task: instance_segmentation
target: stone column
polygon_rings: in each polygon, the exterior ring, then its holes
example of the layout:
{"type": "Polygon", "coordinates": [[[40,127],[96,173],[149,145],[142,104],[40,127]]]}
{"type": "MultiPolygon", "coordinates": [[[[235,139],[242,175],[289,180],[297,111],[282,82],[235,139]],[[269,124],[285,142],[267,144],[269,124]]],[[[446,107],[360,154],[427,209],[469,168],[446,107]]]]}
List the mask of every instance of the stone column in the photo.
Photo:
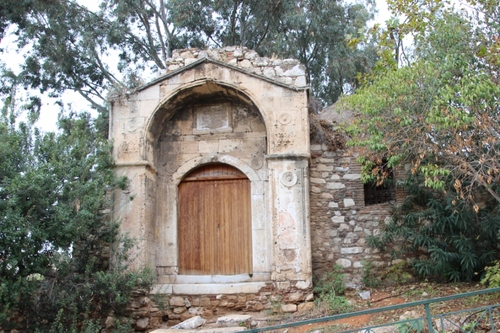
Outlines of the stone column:
{"type": "Polygon", "coordinates": [[[155,204],[155,193],[154,189],[155,179],[155,173],[147,162],[130,163],[118,165],[116,169],[119,176],[126,176],[129,180],[129,187],[125,190],[116,190],[114,194],[114,200],[113,219],[120,224],[120,232],[125,236],[133,240],[133,245],[129,252],[129,256],[131,260],[131,268],[136,269],[140,269],[144,267],[153,267],[154,257],[149,249],[149,245],[154,237],[152,223],[155,204]]]}
{"type": "Polygon", "coordinates": [[[275,154],[266,156],[269,170],[269,195],[270,211],[272,215],[273,233],[272,278],[276,283],[278,288],[282,290],[294,287],[305,289],[311,287],[311,257],[309,211],[309,187],[308,174],[309,156],[297,154],[275,154]]]}

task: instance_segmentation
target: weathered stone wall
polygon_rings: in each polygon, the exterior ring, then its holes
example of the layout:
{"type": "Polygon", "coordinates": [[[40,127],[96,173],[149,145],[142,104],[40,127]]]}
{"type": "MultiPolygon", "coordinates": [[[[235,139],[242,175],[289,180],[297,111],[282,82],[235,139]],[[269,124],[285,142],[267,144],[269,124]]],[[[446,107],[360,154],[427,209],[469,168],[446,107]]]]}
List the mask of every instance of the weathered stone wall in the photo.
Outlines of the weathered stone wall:
{"type": "Polygon", "coordinates": [[[346,279],[352,287],[359,286],[362,280],[364,263],[370,262],[373,267],[386,267],[390,262],[389,256],[369,247],[366,242],[368,236],[379,234],[383,225],[389,220],[390,203],[365,206],[364,202],[363,185],[361,178],[361,167],[356,161],[356,155],[347,150],[330,151],[326,145],[311,143],[310,190],[312,259],[314,276],[319,277],[330,270],[335,263],[342,266],[346,275],[346,279]]]}

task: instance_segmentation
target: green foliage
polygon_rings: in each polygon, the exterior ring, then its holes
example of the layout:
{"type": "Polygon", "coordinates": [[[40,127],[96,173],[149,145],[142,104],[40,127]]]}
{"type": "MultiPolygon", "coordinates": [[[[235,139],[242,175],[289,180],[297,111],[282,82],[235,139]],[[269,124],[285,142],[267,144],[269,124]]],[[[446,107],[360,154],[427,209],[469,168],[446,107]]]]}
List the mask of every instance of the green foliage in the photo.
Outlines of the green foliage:
{"type": "Polygon", "coordinates": [[[348,45],[348,40],[359,39],[367,23],[373,16],[373,2],[367,0],[367,4],[321,0],[294,1],[288,0],[263,2],[254,0],[190,1],[102,0],[98,9],[90,9],[73,1],[29,1],[21,5],[9,0],[0,4],[0,37],[11,26],[21,54],[23,46],[30,45],[20,72],[16,73],[25,87],[38,89],[42,92],[59,96],[64,90],[72,90],[80,94],[90,102],[93,107],[104,113],[107,92],[123,93],[152,79],[151,72],[166,68],[168,59],[172,57],[172,50],[193,47],[205,48],[238,45],[257,50],[263,56],[293,57],[298,59],[306,66],[313,92],[324,103],[333,103],[341,94],[353,92],[358,84],[357,73],[366,73],[372,68],[377,57],[375,50],[370,43],[348,45]]]}
{"type": "Polygon", "coordinates": [[[96,319],[114,312],[116,316],[123,315],[134,289],[141,288],[148,290],[153,282],[150,272],[136,272],[128,269],[127,251],[132,243],[118,234],[118,224],[110,219],[110,192],[126,186],[126,179],[117,178],[114,174],[107,140],[100,136],[88,114],[73,114],[59,119],[60,133],[43,133],[31,128],[30,124],[12,122],[17,118],[4,109],[0,124],[0,153],[3,157],[0,162],[0,326],[4,329],[22,328],[28,331],[57,332],[100,331],[102,324],[96,319]],[[110,249],[112,244],[118,245],[117,249],[110,249]],[[114,264],[110,268],[109,260],[115,260],[114,264]],[[20,322],[14,321],[15,317],[24,319],[20,322]]]}
{"type": "Polygon", "coordinates": [[[373,74],[367,77],[362,88],[344,101],[360,115],[347,130],[351,137],[349,144],[358,150],[363,168],[363,180],[383,183],[387,176],[382,168],[372,168],[385,161],[395,168],[399,184],[405,182],[408,197],[394,215],[393,221],[380,236],[371,239],[371,244],[381,249],[387,248],[394,243],[398,243],[402,252],[428,256],[427,260],[419,259],[413,265],[419,275],[450,280],[470,280],[478,278],[484,267],[498,257],[498,243],[500,192],[500,161],[496,155],[500,145],[500,119],[498,115],[498,98],[500,91],[498,36],[500,32],[498,1],[465,1],[470,7],[470,11],[455,11],[442,0],[390,0],[389,5],[395,14],[405,16],[405,22],[391,21],[385,33],[377,36],[381,39],[380,49],[385,53],[373,74]],[[402,40],[410,34],[414,41],[413,51],[403,47],[402,40]]]}
{"type": "Polygon", "coordinates": [[[395,257],[403,254],[417,257],[412,265],[419,276],[453,281],[478,279],[484,267],[488,265],[499,256],[498,247],[498,231],[500,227],[500,220],[497,207],[494,202],[485,202],[484,207],[476,212],[472,207],[458,197],[450,180],[446,184],[446,192],[434,190],[421,186],[423,177],[417,175],[410,178],[405,184],[406,198],[400,206],[395,209],[392,220],[381,234],[368,240],[368,244],[382,250],[396,246],[399,250],[394,252],[395,257]]]}
{"type": "Polygon", "coordinates": [[[338,295],[343,295],[345,291],[345,287],[343,278],[344,278],[342,267],[339,265],[335,265],[330,272],[327,272],[316,284],[314,288],[314,292],[320,295],[322,294],[331,293],[338,295]]]}
{"type": "Polygon", "coordinates": [[[406,262],[403,261],[392,265],[386,269],[381,273],[381,279],[387,284],[398,285],[405,284],[412,280],[413,276],[408,272],[408,267],[406,262]]]}
{"type": "Polygon", "coordinates": [[[315,302],[318,307],[325,307],[329,314],[343,313],[351,311],[352,307],[347,298],[343,296],[345,291],[344,278],[341,266],[335,265],[332,270],[323,276],[316,284],[313,291],[317,294],[315,302]]]}
{"type": "Polygon", "coordinates": [[[419,332],[421,327],[424,327],[424,323],[422,319],[418,319],[405,323],[397,324],[396,327],[399,333],[412,333],[419,332]]]}
{"type": "Polygon", "coordinates": [[[398,285],[405,284],[409,282],[414,278],[412,274],[409,273],[410,268],[408,266],[406,262],[399,262],[388,267],[384,269],[380,269],[374,272],[373,268],[370,263],[364,263],[363,270],[363,276],[362,281],[365,286],[371,288],[376,288],[382,285],[398,285]]]}
{"type": "MultiPolygon", "coordinates": [[[[498,58],[497,42],[486,35],[485,30],[497,36],[500,29],[482,16],[495,14],[496,7],[474,18],[444,8],[441,1],[430,1],[428,5],[412,12],[400,4],[405,3],[412,8],[417,2],[409,4],[404,0],[392,2],[401,11],[407,11],[408,19],[400,28],[407,34],[412,33],[415,39],[415,49],[404,67],[388,66],[379,70],[367,78],[364,86],[354,95],[344,101],[362,115],[347,130],[353,139],[347,144],[359,148],[363,164],[374,163],[384,160],[390,160],[393,167],[408,167],[408,172],[424,174],[423,185],[436,190],[444,190],[446,182],[450,175],[454,178],[456,190],[461,198],[474,203],[476,193],[486,191],[500,203],[500,195],[496,192],[500,178],[500,163],[496,156],[496,152],[500,146],[498,107],[497,99],[500,94],[498,62],[492,59],[498,58]],[[485,29],[477,29],[478,24],[485,29]]],[[[364,175],[372,169],[365,167],[364,175]]],[[[384,175],[377,175],[377,181],[384,175]]]]}
{"type": "Polygon", "coordinates": [[[317,300],[315,301],[315,305],[319,307],[325,307],[329,315],[344,313],[351,312],[353,307],[345,296],[340,296],[333,293],[328,293],[324,294],[321,294],[317,300]]]}
{"type": "Polygon", "coordinates": [[[377,275],[375,274],[374,273],[372,264],[369,262],[363,262],[363,274],[362,281],[364,285],[365,286],[369,288],[377,288],[380,284],[381,282],[377,275]]]}
{"type": "Polygon", "coordinates": [[[492,265],[485,267],[484,272],[485,270],[484,275],[482,279],[481,278],[481,283],[489,288],[491,288],[500,287],[500,263],[498,260],[493,262],[493,265],[492,265]]]}

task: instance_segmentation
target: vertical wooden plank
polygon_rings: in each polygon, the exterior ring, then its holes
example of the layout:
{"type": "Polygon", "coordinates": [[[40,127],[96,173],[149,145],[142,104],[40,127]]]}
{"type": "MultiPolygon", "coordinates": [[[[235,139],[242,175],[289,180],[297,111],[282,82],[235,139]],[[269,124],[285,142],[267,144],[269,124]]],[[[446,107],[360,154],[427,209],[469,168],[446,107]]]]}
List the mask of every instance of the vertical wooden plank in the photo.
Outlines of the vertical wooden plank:
{"type": "Polygon", "coordinates": [[[179,274],[199,274],[212,275],[216,274],[229,275],[247,273],[252,274],[251,217],[250,182],[240,171],[232,167],[224,165],[212,165],[197,169],[190,173],[179,186],[178,224],[179,240],[179,274]]]}

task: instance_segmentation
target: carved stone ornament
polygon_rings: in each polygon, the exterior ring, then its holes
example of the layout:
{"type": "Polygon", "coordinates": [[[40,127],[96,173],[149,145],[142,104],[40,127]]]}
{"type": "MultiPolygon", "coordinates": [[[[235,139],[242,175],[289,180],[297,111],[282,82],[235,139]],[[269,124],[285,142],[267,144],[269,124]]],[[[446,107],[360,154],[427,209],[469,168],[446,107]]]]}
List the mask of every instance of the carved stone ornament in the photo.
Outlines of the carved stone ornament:
{"type": "Polygon", "coordinates": [[[285,186],[290,187],[294,186],[297,182],[297,177],[296,173],[291,171],[286,171],[288,172],[283,173],[281,179],[281,183],[285,186]]]}
{"type": "Polygon", "coordinates": [[[262,158],[256,157],[254,157],[251,161],[251,167],[256,170],[262,168],[263,164],[262,158]]]}
{"type": "Polygon", "coordinates": [[[274,139],[274,143],[275,147],[286,147],[293,144],[294,140],[294,135],[293,133],[289,133],[279,132],[280,133],[276,133],[274,139]]]}
{"type": "Polygon", "coordinates": [[[133,118],[129,118],[126,122],[126,130],[129,132],[134,132],[138,129],[139,125],[139,123],[137,119],[133,118]]]}
{"type": "Polygon", "coordinates": [[[290,123],[291,121],[291,115],[289,113],[285,112],[284,112],[279,115],[279,121],[282,125],[286,125],[290,123]]]}

